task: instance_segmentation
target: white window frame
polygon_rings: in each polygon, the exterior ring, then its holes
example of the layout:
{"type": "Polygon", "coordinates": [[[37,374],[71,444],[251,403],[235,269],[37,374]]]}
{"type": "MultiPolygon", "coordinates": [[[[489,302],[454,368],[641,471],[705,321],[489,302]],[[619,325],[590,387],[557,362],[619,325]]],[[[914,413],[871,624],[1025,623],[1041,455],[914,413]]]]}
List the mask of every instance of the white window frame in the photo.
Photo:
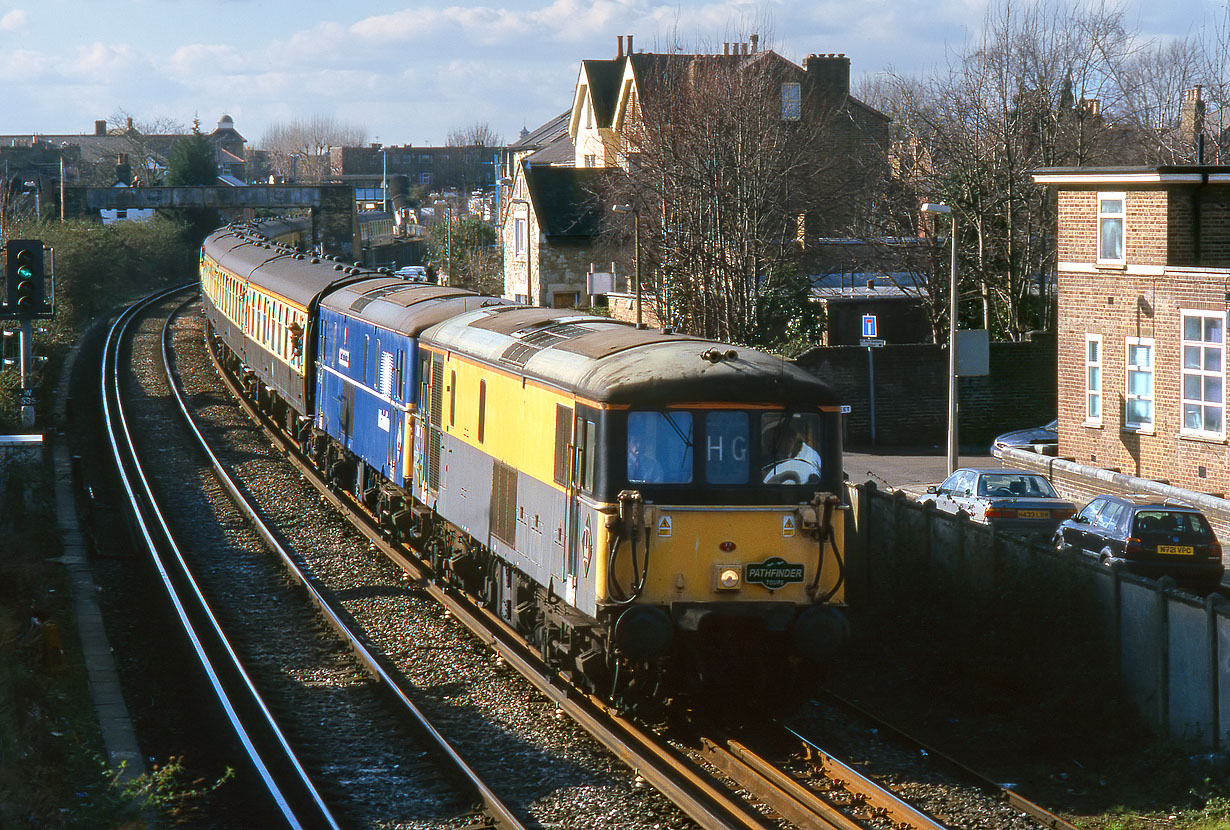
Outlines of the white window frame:
{"type": "Polygon", "coordinates": [[[1102,426],[1103,396],[1102,392],[1103,380],[1103,339],[1101,334],[1087,334],[1085,336],[1085,344],[1084,363],[1085,367],[1084,382],[1086,407],[1085,412],[1085,426],[1102,426]],[[1096,344],[1097,350],[1096,358],[1091,359],[1090,352],[1090,344],[1096,344]],[[1097,404],[1097,413],[1092,412],[1094,400],[1097,404]],[[1096,370],[1096,383],[1092,378],[1092,374],[1096,370]]]}
{"type": "Polygon", "coordinates": [[[515,254],[525,254],[527,247],[528,237],[527,233],[528,221],[526,217],[516,217],[514,221],[515,254]]]}
{"type": "Polygon", "coordinates": [[[1155,374],[1156,352],[1154,340],[1151,338],[1125,337],[1124,362],[1124,394],[1123,429],[1127,431],[1152,433],[1156,419],[1154,391],[1155,387],[1155,374]],[[1133,420],[1129,415],[1133,401],[1148,403],[1148,420],[1141,419],[1133,420]],[[1133,386],[1131,382],[1133,374],[1143,375],[1148,377],[1148,394],[1136,394],[1132,392],[1133,386]],[[1137,349],[1147,349],[1148,365],[1132,363],[1133,347],[1137,349]]]}
{"type": "Polygon", "coordinates": [[[1226,345],[1226,314],[1220,311],[1181,310],[1180,353],[1181,382],[1180,387],[1180,435],[1222,440],[1226,437],[1225,367],[1226,345]],[[1218,410],[1220,426],[1217,430],[1205,430],[1205,410],[1218,410]],[[1201,340],[1187,340],[1188,322],[1194,319],[1200,319],[1201,340]],[[1216,320],[1220,328],[1220,340],[1205,340],[1208,320],[1216,320]],[[1209,401],[1206,397],[1212,381],[1216,382],[1219,400],[1209,401]],[[1200,397],[1189,396],[1189,387],[1193,381],[1200,386],[1200,397]],[[1200,427],[1189,426],[1189,417],[1192,413],[1200,415],[1200,427]],[[1216,352],[1216,368],[1209,369],[1210,356],[1216,352]]]}
{"type": "Polygon", "coordinates": [[[1097,264],[1104,265],[1126,265],[1126,192],[1099,192],[1097,196],[1097,264]],[[1108,256],[1104,250],[1103,243],[1104,234],[1103,229],[1104,223],[1117,221],[1119,229],[1119,256],[1108,256]],[[1116,211],[1105,211],[1103,206],[1118,201],[1120,208],[1116,211]]]}

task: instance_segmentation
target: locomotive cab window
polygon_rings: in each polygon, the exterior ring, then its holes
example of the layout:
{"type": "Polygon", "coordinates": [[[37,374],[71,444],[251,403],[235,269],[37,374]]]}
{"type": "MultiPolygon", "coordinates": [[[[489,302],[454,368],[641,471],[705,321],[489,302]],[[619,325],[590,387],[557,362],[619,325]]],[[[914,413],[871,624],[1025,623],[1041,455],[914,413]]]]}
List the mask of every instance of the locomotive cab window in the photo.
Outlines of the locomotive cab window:
{"type": "Polygon", "coordinates": [[[630,483],[690,483],[693,479],[693,415],[689,412],[634,412],[628,414],[627,429],[627,478],[630,483]]]}
{"type": "Polygon", "coordinates": [[[745,412],[711,412],[706,416],[704,441],[705,479],[709,484],[726,485],[748,484],[749,478],[750,443],[749,438],[749,415],[745,412]]]}
{"type": "Polygon", "coordinates": [[[806,485],[819,484],[822,479],[823,469],[821,450],[823,446],[821,419],[817,413],[795,412],[791,413],[771,413],[763,416],[761,426],[761,472],[764,484],[795,484],[806,485]]]}

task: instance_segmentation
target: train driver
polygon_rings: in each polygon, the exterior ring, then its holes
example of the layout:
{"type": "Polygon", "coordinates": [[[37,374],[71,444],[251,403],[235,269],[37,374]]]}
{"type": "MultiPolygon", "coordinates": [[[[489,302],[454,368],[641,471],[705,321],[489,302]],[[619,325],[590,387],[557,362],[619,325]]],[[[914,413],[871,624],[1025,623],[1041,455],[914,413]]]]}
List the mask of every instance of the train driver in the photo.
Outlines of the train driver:
{"type": "Polygon", "coordinates": [[[654,458],[651,452],[646,452],[642,436],[631,430],[628,437],[627,464],[627,474],[629,482],[661,482],[663,478],[663,472],[661,464],[654,458]]]}
{"type": "Polygon", "coordinates": [[[822,458],[808,441],[810,428],[817,425],[809,423],[813,418],[796,414],[789,422],[778,425],[774,431],[780,433],[775,436],[774,447],[770,462],[764,468],[764,484],[805,484],[819,482],[822,469],[822,458]]]}

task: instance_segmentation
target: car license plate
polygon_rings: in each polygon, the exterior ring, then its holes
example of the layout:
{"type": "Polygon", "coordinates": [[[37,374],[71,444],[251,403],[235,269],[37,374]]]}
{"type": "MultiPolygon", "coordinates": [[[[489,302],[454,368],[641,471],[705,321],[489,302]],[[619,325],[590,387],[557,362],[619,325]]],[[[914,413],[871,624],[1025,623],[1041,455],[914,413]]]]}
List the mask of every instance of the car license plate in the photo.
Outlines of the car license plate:
{"type": "Polygon", "coordinates": [[[1183,555],[1190,556],[1194,554],[1194,548],[1190,546],[1164,545],[1159,545],[1157,550],[1159,555],[1183,555]]]}
{"type": "Polygon", "coordinates": [[[1047,519],[1051,518],[1050,510],[1018,510],[1017,514],[1019,518],[1032,519],[1047,519]]]}

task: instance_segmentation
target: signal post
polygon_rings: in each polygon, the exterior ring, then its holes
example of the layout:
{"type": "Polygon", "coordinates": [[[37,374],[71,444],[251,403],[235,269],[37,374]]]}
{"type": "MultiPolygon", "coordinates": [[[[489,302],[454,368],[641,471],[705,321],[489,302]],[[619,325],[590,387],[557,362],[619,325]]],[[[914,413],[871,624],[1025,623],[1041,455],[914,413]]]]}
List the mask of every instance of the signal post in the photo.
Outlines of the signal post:
{"type": "Polygon", "coordinates": [[[19,402],[21,407],[23,427],[34,427],[36,397],[33,382],[33,319],[50,319],[53,315],[53,297],[51,277],[47,267],[48,253],[41,240],[10,240],[6,246],[6,298],[0,309],[0,320],[16,320],[20,322],[20,374],[21,390],[19,402]]]}

